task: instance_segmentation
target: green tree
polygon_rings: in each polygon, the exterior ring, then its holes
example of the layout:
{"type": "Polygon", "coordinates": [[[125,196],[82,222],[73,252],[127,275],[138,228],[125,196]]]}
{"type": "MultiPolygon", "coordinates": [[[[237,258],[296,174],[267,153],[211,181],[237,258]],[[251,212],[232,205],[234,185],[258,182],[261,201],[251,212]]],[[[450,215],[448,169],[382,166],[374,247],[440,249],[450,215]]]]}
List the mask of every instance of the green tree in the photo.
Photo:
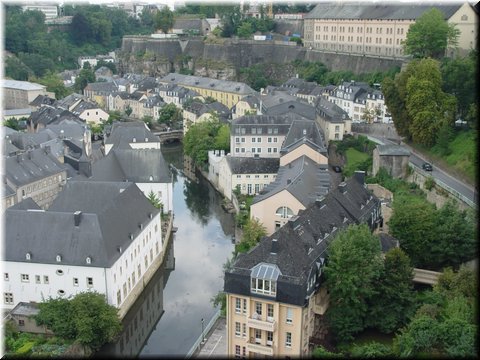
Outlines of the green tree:
{"type": "Polygon", "coordinates": [[[88,83],[92,83],[96,80],[94,72],[92,69],[82,69],[77,77],[76,76],[74,87],[75,91],[83,94],[83,91],[88,84],[88,83]]]}
{"type": "Polygon", "coordinates": [[[155,28],[157,29],[161,29],[164,34],[165,34],[173,27],[174,21],[174,15],[172,11],[167,7],[164,7],[164,8],[156,13],[155,18],[155,28]]]}
{"type": "Polygon", "coordinates": [[[458,38],[458,34],[453,27],[453,25],[449,25],[444,18],[444,14],[436,8],[432,8],[417,19],[416,22],[409,27],[404,45],[405,53],[413,55],[416,58],[440,58],[445,55],[445,51],[449,42],[455,44],[458,38]]]}
{"type": "Polygon", "coordinates": [[[381,277],[383,270],[383,262],[381,257],[380,244],[378,238],[372,235],[367,225],[351,225],[336,236],[329,247],[329,258],[324,271],[326,279],[325,283],[330,295],[330,306],[326,313],[327,318],[336,338],[346,340],[353,339],[353,335],[361,331],[365,328],[370,303],[379,293],[375,285],[381,277]]]}
{"type": "Polygon", "coordinates": [[[29,77],[33,74],[32,70],[18,59],[16,56],[8,56],[5,61],[5,75],[10,78],[21,81],[28,81],[29,77]]]}
{"type": "Polygon", "coordinates": [[[148,195],[148,199],[153,206],[158,209],[163,213],[163,204],[162,202],[156,194],[151,190],[148,195]]]}
{"type": "Polygon", "coordinates": [[[182,121],[182,110],[172,103],[168,104],[167,104],[160,109],[159,114],[158,123],[163,124],[169,124],[167,125],[171,126],[174,124],[182,121]]]}
{"type": "Polygon", "coordinates": [[[120,332],[122,326],[117,314],[117,309],[113,306],[106,303],[104,295],[96,292],[84,292],[76,295],[71,301],[71,312],[64,314],[73,314],[73,320],[76,330],[76,340],[82,344],[88,346],[94,350],[98,349],[105,343],[113,341],[120,332]]]}
{"type": "Polygon", "coordinates": [[[255,246],[260,240],[260,239],[266,235],[266,230],[262,223],[261,223],[256,219],[248,219],[246,223],[243,228],[243,234],[240,243],[235,246],[235,253],[240,253],[247,252],[251,248],[255,246]]]}
{"type": "Polygon", "coordinates": [[[10,118],[8,119],[3,121],[3,126],[8,127],[11,129],[16,130],[20,130],[19,123],[18,125],[18,120],[15,118],[10,118]]]}
{"type": "Polygon", "coordinates": [[[130,117],[131,113],[132,115],[133,110],[130,105],[127,105],[126,109],[125,107],[125,114],[128,116],[126,117],[130,117]]]}
{"type": "Polygon", "coordinates": [[[371,342],[354,346],[350,352],[351,357],[368,358],[374,358],[378,357],[383,358],[391,356],[392,349],[387,346],[383,344],[378,342],[373,341],[371,342]]]}
{"type": "Polygon", "coordinates": [[[221,306],[221,316],[224,317],[226,316],[226,293],[222,291],[210,299],[211,302],[215,308],[219,305],[221,306]]]}
{"type": "Polygon", "coordinates": [[[384,263],[384,271],[376,287],[379,292],[378,296],[372,299],[371,314],[367,319],[371,321],[371,325],[374,326],[384,333],[392,333],[393,331],[406,324],[413,314],[414,310],[413,272],[409,257],[400,248],[394,248],[386,253],[384,263]]]}
{"type": "Polygon", "coordinates": [[[407,76],[407,72],[405,71],[396,76],[395,80],[389,78],[385,78],[382,83],[382,91],[384,95],[386,105],[391,113],[395,128],[400,136],[406,137],[408,141],[412,138],[409,129],[410,119],[406,110],[405,112],[405,98],[400,87],[401,80],[407,76]]]}
{"type": "Polygon", "coordinates": [[[87,41],[89,37],[89,24],[87,19],[85,15],[81,13],[77,13],[72,17],[71,29],[71,33],[74,41],[77,45],[81,45],[87,41]]]}
{"type": "Polygon", "coordinates": [[[252,25],[248,22],[244,22],[238,27],[237,31],[237,35],[241,38],[242,38],[246,39],[251,37],[254,31],[253,30],[252,25]]]}
{"type": "Polygon", "coordinates": [[[50,298],[49,300],[38,304],[39,312],[35,317],[36,323],[39,325],[44,325],[54,332],[55,335],[66,339],[75,339],[77,334],[73,316],[66,316],[64,314],[71,314],[73,315],[71,302],[67,299],[61,298],[54,299],[50,298]]]}
{"type": "Polygon", "coordinates": [[[230,150],[230,129],[228,125],[226,124],[222,124],[218,130],[217,134],[215,137],[215,149],[220,150],[225,150],[226,152],[230,150]]]}
{"type": "Polygon", "coordinates": [[[32,81],[39,83],[46,86],[46,90],[50,92],[54,92],[57,100],[65,97],[69,95],[73,92],[71,89],[66,88],[61,78],[57,75],[51,72],[47,72],[42,78],[33,79],[32,81]]]}
{"type": "Polygon", "coordinates": [[[153,125],[153,117],[151,116],[145,115],[142,119],[142,121],[146,123],[149,128],[153,125]]]}
{"type": "Polygon", "coordinates": [[[198,123],[190,126],[183,140],[185,154],[191,157],[194,163],[198,166],[204,166],[208,160],[208,150],[215,150],[215,138],[221,125],[217,122],[209,121],[198,123]]]}

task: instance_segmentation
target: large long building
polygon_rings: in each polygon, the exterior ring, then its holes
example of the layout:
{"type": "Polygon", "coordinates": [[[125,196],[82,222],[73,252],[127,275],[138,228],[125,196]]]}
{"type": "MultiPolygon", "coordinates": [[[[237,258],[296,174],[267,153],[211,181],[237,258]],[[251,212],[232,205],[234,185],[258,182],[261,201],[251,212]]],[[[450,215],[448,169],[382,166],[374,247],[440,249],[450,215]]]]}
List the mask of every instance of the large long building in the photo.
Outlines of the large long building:
{"type": "Polygon", "coordinates": [[[388,57],[404,57],[403,46],[410,26],[427,11],[434,7],[440,10],[449,24],[455,24],[460,33],[458,47],[465,52],[475,48],[476,44],[478,23],[478,15],[473,6],[466,2],[446,3],[431,5],[427,4],[401,3],[382,4],[374,3],[365,4],[359,3],[328,2],[318,4],[304,19],[304,42],[306,47],[316,50],[388,57]]]}

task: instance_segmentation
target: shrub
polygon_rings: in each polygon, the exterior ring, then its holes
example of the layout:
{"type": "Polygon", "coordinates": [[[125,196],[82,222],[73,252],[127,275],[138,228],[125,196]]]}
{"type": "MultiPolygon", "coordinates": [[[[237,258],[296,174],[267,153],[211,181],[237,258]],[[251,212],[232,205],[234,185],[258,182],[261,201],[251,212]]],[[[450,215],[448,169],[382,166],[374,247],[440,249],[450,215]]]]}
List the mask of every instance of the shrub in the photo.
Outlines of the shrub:
{"type": "Polygon", "coordinates": [[[424,183],[425,190],[426,188],[428,191],[432,190],[435,185],[435,181],[433,177],[432,176],[428,176],[424,183]]]}

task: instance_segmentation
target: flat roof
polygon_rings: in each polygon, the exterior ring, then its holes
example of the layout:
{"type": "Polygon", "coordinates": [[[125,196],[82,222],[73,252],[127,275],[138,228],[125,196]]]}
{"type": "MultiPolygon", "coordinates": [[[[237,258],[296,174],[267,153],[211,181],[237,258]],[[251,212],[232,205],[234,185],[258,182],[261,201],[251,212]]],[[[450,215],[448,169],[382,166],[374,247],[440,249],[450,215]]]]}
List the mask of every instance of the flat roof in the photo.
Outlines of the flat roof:
{"type": "Polygon", "coordinates": [[[1,80],[1,86],[4,88],[12,88],[22,90],[42,90],[46,89],[46,86],[31,82],[23,81],[12,80],[8,79],[3,79],[5,80],[1,80]]]}

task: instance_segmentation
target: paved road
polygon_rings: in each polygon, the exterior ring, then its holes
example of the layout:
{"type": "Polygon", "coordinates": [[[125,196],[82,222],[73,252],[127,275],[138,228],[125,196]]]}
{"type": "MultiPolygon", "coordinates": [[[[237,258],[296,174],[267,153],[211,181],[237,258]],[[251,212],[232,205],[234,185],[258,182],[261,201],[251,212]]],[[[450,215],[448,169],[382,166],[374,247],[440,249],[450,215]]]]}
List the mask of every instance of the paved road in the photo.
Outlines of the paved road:
{"type": "MultiPolygon", "coordinates": [[[[439,180],[459,193],[464,196],[471,201],[478,205],[478,195],[476,190],[471,186],[462,181],[462,180],[450,175],[432,163],[433,170],[431,174],[434,179],[439,180]]],[[[415,166],[422,169],[422,164],[427,161],[424,157],[406,144],[402,145],[406,147],[411,151],[410,162],[415,166]]],[[[398,144],[392,141],[384,138],[373,137],[369,135],[367,136],[374,141],[376,141],[385,144],[398,144]]]]}

